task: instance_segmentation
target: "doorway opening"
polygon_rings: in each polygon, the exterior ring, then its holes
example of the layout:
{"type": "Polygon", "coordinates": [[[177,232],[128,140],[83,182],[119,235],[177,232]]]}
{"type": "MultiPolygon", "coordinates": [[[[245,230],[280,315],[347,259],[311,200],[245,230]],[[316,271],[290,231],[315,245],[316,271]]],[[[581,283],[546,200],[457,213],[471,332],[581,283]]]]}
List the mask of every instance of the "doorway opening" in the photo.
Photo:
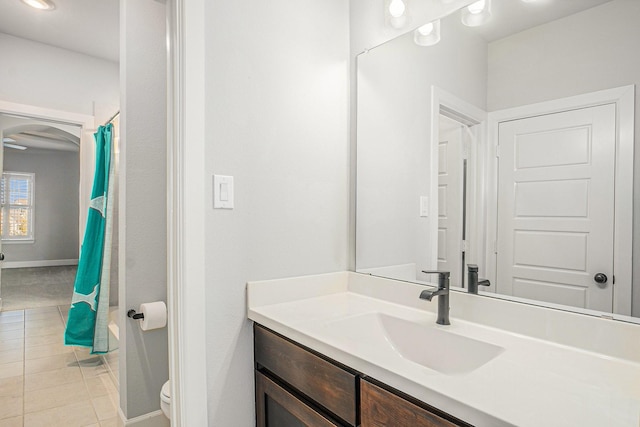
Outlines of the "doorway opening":
{"type": "Polygon", "coordinates": [[[487,113],[438,88],[432,87],[431,183],[431,195],[432,203],[430,227],[432,236],[436,236],[431,243],[432,265],[438,270],[450,272],[451,287],[466,288],[467,264],[479,264],[478,259],[481,254],[480,222],[483,218],[481,194],[481,180],[484,122],[487,113]]]}

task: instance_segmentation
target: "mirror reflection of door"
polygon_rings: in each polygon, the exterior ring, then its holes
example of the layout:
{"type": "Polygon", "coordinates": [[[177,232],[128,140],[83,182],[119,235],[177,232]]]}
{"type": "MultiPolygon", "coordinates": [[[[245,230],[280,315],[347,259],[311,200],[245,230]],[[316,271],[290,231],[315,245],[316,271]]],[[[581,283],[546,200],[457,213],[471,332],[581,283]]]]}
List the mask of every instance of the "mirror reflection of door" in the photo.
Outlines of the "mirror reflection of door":
{"type": "Polygon", "coordinates": [[[438,246],[437,269],[441,271],[450,271],[450,285],[462,287],[464,279],[463,269],[464,263],[464,250],[463,245],[465,224],[463,212],[464,202],[464,164],[463,148],[465,135],[462,124],[441,114],[439,122],[438,171],[438,246]]]}
{"type": "Polygon", "coordinates": [[[499,293],[548,302],[608,312],[613,311],[614,188],[616,136],[616,105],[610,104],[504,122],[499,125],[499,162],[497,272],[497,289],[499,293]]]}

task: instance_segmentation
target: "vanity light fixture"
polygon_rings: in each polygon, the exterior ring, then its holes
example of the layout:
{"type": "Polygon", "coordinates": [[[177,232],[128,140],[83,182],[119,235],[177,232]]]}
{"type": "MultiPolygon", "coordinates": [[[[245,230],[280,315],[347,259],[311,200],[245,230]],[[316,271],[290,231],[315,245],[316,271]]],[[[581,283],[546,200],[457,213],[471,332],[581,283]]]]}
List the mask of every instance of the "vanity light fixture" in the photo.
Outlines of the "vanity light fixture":
{"type": "Polygon", "coordinates": [[[43,10],[47,10],[47,11],[56,9],[55,8],[55,4],[50,0],[21,0],[23,3],[27,5],[36,9],[43,10]]]}
{"type": "Polygon", "coordinates": [[[466,7],[462,11],[462,23],[467,26],[473,27],[474,26],[478,26],[486,23],[490,19],[491,15],[491,0],[479,0],[466,7]]]}
{"type": "Polygon", "coordinates": [[[388,13],[389,24],[394,28],[398,29],[403,27],[407,20],[406,10],[406,6],[403,0],[390,0],[387,11],[388,13]]]}
{"type": "Polygon", "coordinates": [[[440,40],[440,20],[436,20],[426,24],[420,27],[414,31],[414,41],[417,45],[422,46],[431,46],[437,44],[440,40]]]}

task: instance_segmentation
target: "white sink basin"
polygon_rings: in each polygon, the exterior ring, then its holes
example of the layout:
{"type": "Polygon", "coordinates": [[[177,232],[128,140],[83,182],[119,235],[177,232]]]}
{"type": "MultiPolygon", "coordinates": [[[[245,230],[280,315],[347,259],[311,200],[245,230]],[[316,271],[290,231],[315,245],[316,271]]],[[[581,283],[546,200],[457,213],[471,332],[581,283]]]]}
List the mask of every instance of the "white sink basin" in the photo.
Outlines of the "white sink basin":
{"type": "Polygon", "coordinates": [[[444,327],[433,322],[428,324],[415,322],[380,313],[369,313],[328,322],[324,326],[334,333],[352,341],[354,345],[363,344],[383,350],[383,346],[391,349],[403,358],[444,374],[453,375],[471,372],[492,360],[505,350],[502,347],[450,332],[444,327]]]}

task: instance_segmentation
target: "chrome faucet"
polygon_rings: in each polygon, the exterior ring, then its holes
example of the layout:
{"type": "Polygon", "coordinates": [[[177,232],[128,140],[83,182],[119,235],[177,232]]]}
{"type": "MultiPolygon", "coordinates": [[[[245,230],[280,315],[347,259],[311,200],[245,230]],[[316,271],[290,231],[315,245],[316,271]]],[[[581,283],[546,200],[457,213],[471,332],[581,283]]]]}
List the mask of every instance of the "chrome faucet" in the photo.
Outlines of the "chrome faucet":
{"type": "Polygon", "coordinates": [[[474,264],[468,264],[468,284],[467,288],[469,293],[474,294],[478,294],[478,286],[490,286],[490,281],[487,279],[478,279],[478,266],[474,264]]]}
{"type": "Polygon", "coordinates": [[[449,318],[449,298],[450,276],[450,272],[446,271],[422,271],[423,273],[430,274],[439,274],[438,287],[436,290],[427,289],[422,291],[419,297],[426,300],[431,301],[433,297],[437,296],[439,297],[438,302],[437,324],[446,325],[450,325],[449,318]]]}

